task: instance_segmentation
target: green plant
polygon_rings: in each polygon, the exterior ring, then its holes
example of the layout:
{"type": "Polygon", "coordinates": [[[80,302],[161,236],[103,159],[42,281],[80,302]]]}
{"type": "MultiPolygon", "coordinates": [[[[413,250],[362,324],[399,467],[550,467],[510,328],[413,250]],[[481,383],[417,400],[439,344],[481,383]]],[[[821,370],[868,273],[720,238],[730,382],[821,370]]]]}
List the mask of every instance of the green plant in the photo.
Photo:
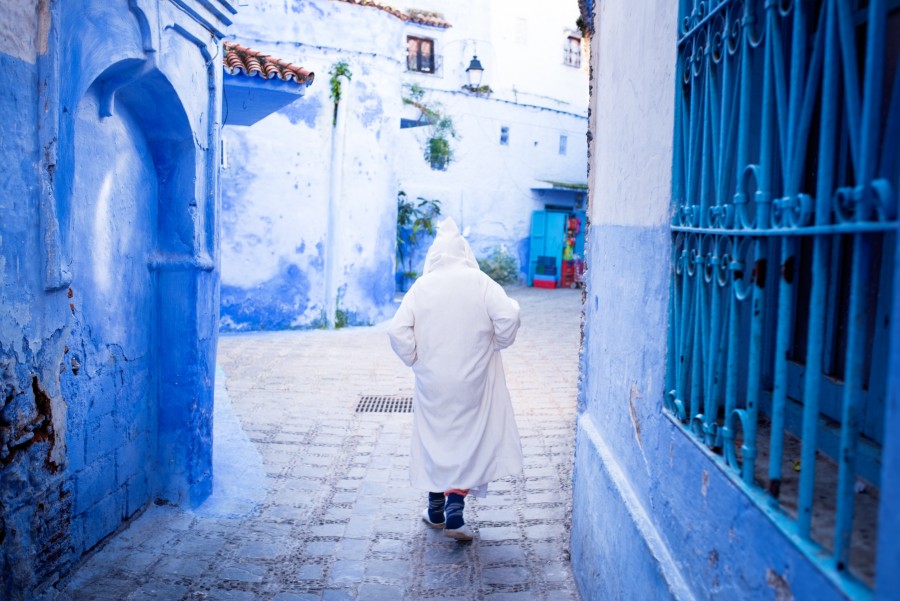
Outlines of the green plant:
{"type": "Polygon", "coordinates": [[[418,9],[407,9],[407,14],[411,17],[430,19],[438,19],[443,20],[444,16],[442,13],[434,11],[430,11],[418,9]]]}
{"type": "Polygon", "coordinates": [[[431,200],[420,197],[416,199],[418,203],[409,200],[407,194],[401,189],[398,193],[397,242],[397,258],[398,268],[405,266],[403,274],[409,277],[413,277],[417,275],[412,268],[412,256],[420,236],[423,232],[433,236],[436,230],[436,221],[441,213],[441,202],[435,199],[431,200]]]}
{"type": "Polygon", "coordinates": [[[473,93],[477,96],[489,96],[493,91],[491,87],[487,84],[479,86],[475,86],[466,84],[462,86],[462,89],[468,92],[473,93]]]}
{"type": "Polygon", "coordinates": [[[349,313],[345,309],[341,308],[342,301],[347,288],[346,283],[338,288],[337,293],[337,297],[335,301],[335,308],[334,325],[335,329],[340,329],[349,325],[350,317],[349,313]]]}
{"type": "Polygon", "coordinates": [[[406,88],[406,95],[402,99],[405,104],[416,107],[421,113],[423,119],[429,124],[430,130],[428,137],[424,144],[423,155],[424,159],[431,165],[432,169],[445,170],[453,158],[453,151],[450,141],[452,139],[459,140],[452,117],[443,112],[443,107],[440,103],[425,104],[424,99],[425,91],[415,83],[406,88]]]}
{"type": "Polygon", "coordinates": [[[329,71],[330,79],[330,98],[334,101],[333,118],[333,126],[335,126],[337,120],[338,106],[342,96],[342,86],[341,77],[346,77],[349,82],[352,78],[352,74],[346,61],[342,60],[333,64],[329,71]]]}
{"type": "Polygon", "coordinates": [[[500,245],[487,257],[482,259],[478,259],[478,264],[482,271],[499,284],[504,285],[514,284],[519,282],[519,270],[517,258],[509,253],[505,245],[500,245]]]}

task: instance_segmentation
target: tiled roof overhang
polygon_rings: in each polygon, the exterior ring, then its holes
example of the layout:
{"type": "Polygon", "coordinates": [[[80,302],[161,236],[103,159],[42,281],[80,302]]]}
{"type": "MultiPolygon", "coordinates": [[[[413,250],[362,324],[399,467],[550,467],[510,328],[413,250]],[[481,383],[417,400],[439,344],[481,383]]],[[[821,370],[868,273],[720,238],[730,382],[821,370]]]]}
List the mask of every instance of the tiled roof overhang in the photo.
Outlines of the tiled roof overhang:
{"type": "Polygon", "coordinates": [[[378,9],[388,13],[404,21],[424,25],[443,28],[452,27],[440,14],[411,9],[405,12],[375,0],[336,0],[343,2],[360,6],[370,7],[378,9]]]}
{"type": "Polygon", "coordinates": [[[315,77],[314,72],[232,42],[224,42],[224,70],[226,75],[224,82],[224,98],[223,113],[226,125],[251,125],[297,100],[303,96],[308,86],[313,83],[315,77]]]}
{"type": "Polygon", "coordinates": [[[224,42],[225,51],[224,58],[225,72],[231,75],[238,75],[257,76],[266,79],[278,78],[283,81],[292,81],[298,84],[308,86],[313,83],[315,76],[314,72],[232,42],[224,42]]]}

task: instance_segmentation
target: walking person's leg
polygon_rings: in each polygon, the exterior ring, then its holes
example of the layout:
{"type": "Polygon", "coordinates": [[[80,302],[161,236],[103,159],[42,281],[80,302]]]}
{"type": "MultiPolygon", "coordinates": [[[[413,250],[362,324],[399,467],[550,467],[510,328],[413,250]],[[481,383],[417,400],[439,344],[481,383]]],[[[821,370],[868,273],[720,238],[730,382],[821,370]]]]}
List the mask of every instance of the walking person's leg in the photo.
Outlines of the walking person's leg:
{"type": "Polygon", "coordinates": [[[428,492],[428,506],[423,512],[422,520],[431,527],[437,529],[444,528],[445,524],[445,518],[444,514],[445,506],[445,495],[441,492],[428,492]]]}
{"type": "Polygon", "coordinates": [[[467,541],[472,540],[474,536],[472,529],[465,523],[463,515],[465,504],[465,495],[469,492],[466,490],[453,489],[445,493],[447,497],[445,511],[446,520],[444,528],[444,535],[458,540],[467,541]]]}

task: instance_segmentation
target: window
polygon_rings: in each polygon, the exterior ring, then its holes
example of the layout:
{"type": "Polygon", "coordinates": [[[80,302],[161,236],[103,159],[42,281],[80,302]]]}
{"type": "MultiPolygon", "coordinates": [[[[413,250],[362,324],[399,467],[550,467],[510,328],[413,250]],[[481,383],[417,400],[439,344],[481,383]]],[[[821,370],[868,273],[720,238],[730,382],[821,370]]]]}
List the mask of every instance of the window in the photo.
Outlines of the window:
{"type": "Polygon", "coordinates": [[[408,52],[407,61],[408,70],[426,73],[435,73],[434,40],[430,39],[407,36],[407,48],[408,52]]]}
{"type": "Polygon", "coordinates": [[[564,64],[573,67],[577,68],[581,66],[581,39],[576,36],[568,36],[564,50],[564,64]]]}
{"type": "Polygon", "coordinates": [[[505,126],[502,126],[500,132],[500,142],[499,140],[500,145],[509,145],[509,127],[505,126]]]}
{"type": "Polygon", "coordinates": [[[559,137],[559,155],[563,156],[567,154],[567,136],[562,133],[559,137]]]}
{"type": "Polygon", "coordinates": [[[828,554],[837,579],[852,577],[872,586],[877,545],[866,532],[874,532],[878,510],[885,406],[897,222],[894,211],[900,166],[895,159],[899,140],[885,133],[900,116],[900,103],[892,100],[896,48],[884,41],[900,39],[900,6],[871,3],[854,13],[852,26],[819,3],[782,3],[765,13],[762,4],[725,0],[706,18],[683,2],[679,40],[673,185],[672,260],[666,394],[667,411],[702,445],[714,452],[761,506],[776,506],[786,519],[775,522],[800,544],[828,554]],[[831,34],[839,27],[853,38],[850,44],[831,34]],[[792,39],[800,31],[807,39],[792,39]]]}

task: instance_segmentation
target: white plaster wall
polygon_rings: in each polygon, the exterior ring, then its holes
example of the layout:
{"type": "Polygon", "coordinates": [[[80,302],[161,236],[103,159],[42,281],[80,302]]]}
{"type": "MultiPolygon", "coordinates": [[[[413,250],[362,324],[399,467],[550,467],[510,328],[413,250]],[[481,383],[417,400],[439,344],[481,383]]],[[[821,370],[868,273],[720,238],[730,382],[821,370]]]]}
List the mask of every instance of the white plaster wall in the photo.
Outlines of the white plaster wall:
{"type": "Polygon", "coordinates": [[[50,23],[49,14],[46,8],[39,10],[37,0],[3,0],[0,4],[0,52],[15,57],[32,64],[36,61],[37,54],[47,51],[47,32],[50,23]]]}
{"type": "Polygon", "coordinates": [[[593,109],[596,116],[596,153],[592,160],[592,221],[598,224],[617,225],[656,226],[668,223],[671,192],[676,46],[677,2],[638,4],[624,0],[607,0],[596,4],[595,35],[592,39],[592,53],[596,58],[593,109]]]}
{"type": "MultiPolygon", "coordinates": [[[[466,69],[476,51],[483,64],[490,64],[494,62],[490,25],[493,13],[490,0],[417,0],[409,6],[418,9],[440,13],[451,26],[444,29],[408,23],[404,31],[404,50],[406,34],[435,39],[435,50],[443,67],[434,75],[413,73],[405,73],[405,81],[409,83],[417,82],[424,87],[446,90],[457,91],[467,82],[466,69]]],[[[483,83],[488,83],[490,71],[486,71],[483,83]]]]}
{"type": "Polygon", "coordinates": [[[490,83],[503,98],[510,98],[525,103],[551,107],[569,111],[584,112],[588,101],[587,74],[587,57],[583,56],[581,68],[564,65],[564,48],[569,35],[581,36],[576,27],[576,21],[580,15],[577,0],[550,3],[543,0],[492,0],[491,5],[494,15],[491,35],[496,61],[490,83]]]}
{"type": "Polygon", "coordinates": [[[289,324],[296,327],[313,326],[325,310],[329,264],[342,309],[362,314],[370,322],[391,311],[384,285],[392,287],[397,191],[443,201],[445,212],[470,228],[470,241],[481,256],[503,243],[520,254],[529,232],[531,212],[544,204],[531,189],[545,181],[586,182],[587,72],[562,65],[564,22],[574,28],[578,2],[563,11],[532,1],[519,4],[494,0],[422,1],[414,7],[441,12],[452,27],[444,29],[405,22],[379,9],[330,0],[296,2],[261,0],[241,9],[232,28],[235,41],[315,71],[316,80],[302,99],[250,127],[225,127],[224,136],[228,167],[223,173],[222,257],[223,324],[230,326],[226,300],[243,289],[247,304],[267,293],[284,296],[277,311],[295,306],[303,309],[289,324]],[[401,101],[404,85],[416,82],[428,91],[428,101],[440,101],[459,129],[455,160],[446,172],[432,170],[421,155],[426,128],[400,130],[400,117],[416,117],[401,101]],[[339,60],[348,60],[353,77],[344,92],[344,154],[340,164],[339,197],[331,199],[332,102],[329,97],[329,68],[339,60]],[[523,16],[536,40],[552,14],[564,14],[552,23],[547,44],[519,46],[496,40],[495,22],[508,20],[507,10],[523,16]],[[406,35],[433,38],[444,63],[434,76],[406,71],[406,35]],[[494,86],[491,76],[501,77],[506,90],[481,99],[459,90],[475,48],[486,67],[485,82],[494,86]],[[336,247],[330,252],[327,236],[329,203],[333,203],[336,247]],[[510,145],[499,145],[500,126],[510,127],[510,145]],[[567,135],[567,155],[559,156],[559,134],[567,135]],[[300,269],[302,278],[286,277],[300,269]]]}
{"type": "MultiPolygon", "coordinates": [[[[296,327],[315,325],[325,311],[327,271],[334,273],[334,288],[341,290],[340,306],[362,322],[377,321],[391,311],[393,283],[393,230],[396,218],[396,181],[393,149],[399,129],[401,54],[405,44],[402,21],[384,11],[324,0],[304,3],[260,2],[240,12],[233,30],[237,42],[315,71],[316,80],[302,98],[249,127],[225,127],[224,136],[228,167],[223,171],[222,297],[233,287],[251,291],[260,286],[259,294],[285,294],[285,304],[303,306],[302,299],[290,298],[285,285],[270,285],[288,269],[299,268],[308,282],[309,300],[289,325],[296,327]],[[352,80],[343,83],[342,118],[343,154],[332,165],[333,123],[328,70],[339,60],[348,62],[352,80]],[[334,211],[335,236],[329,253],[328,228],[329,203],[334,211]],[[331,168],[340,171],[338,196],[333,196],[331,168]]],[[[235,327],[223,316],[224,325],[235,327]]]]}
{"type": "Polygon", "coordinates": [[[455,218],[462,228],[469,227],[469,239],[477,256],[488,255],[498,243],[513,247],[529,235],[532,210],[544,208],[544,199],[538,197],[531,187],[548,187],[547,181],[582,183],[586,181],[586,119],[578,115],[518,105],[491,99],[474,98],[466,94],[430,92],[425,97],[441,103],[448,114],[453,115],[461,139],[453,141],[454,159],[446,171],[433,170],[423,157],[423,144],[428,127],[401,130],[398,148],[398,175],[401,188],[413,199],[419,196],[441,200],[444,214],[455,218]],[[509,126],[509,145],[500,145],[501,126],[509,126]],[[562,133],[567,136],[567,153],[559,155],[559,137],[562,133]]]}
{"type": "Polygon", "coordinates": [[[403,22],[382,10],[329,0],[252,0],[247,6],[241,6],[231,28],[232,36],[239,42],[293,63],[312,67],[320,79],[318,84],[327,83],[327,69],[317,69],[318,65],[309,62],[309,47],[316,47],[321,50],[338,50],[347,55],[362,53],[369,55],[390,53],[400,42],[405,49],[405,40],[400,41],[398,29],[403,22]]]}
{"type": "Polygon", "coordinates": [[[226,127],[222,135],[228,165],[222,172],[224,191],[224,209],[221,221],[223,230],[222,253],[223,283],[250,289],[274,277],[278,274],[280,260],[294,254],[302,267],[310,268],[317,259],[316,245],[322,241],[326,226],[326,194],[329,174],[324,168],[313,169],[312,156],[321,161],[327,159],[329,129],[310,127],[301,121],[295,125],[285,113],[275,113],[250,127],[242,126],[226,127]],[[233,188],[241,188],[240,200],[230,198],[233,188]]]}
{"type": "Polygon", "coordinates": [[[467,81],[466,69],[473,55],[477,54],[485,69],[482,82],[492,87],[494,97],[581,113],[586,111],[588,101],[587,78],[587,56],[583,57],[581,69],[563,65],[563,53],[566,40],[570,34],[580,35],[575,24],[580,14],[577,1],[549,2],[542,0],[418,0],[411,5],[419,9],[440,12],[452,26],[444,31],[412,24],[407,26],[407,34],[435,38],[436,52],[444,59],[441,77],[410,74],[409,79],[427,87],[458,91],[467,81]]]}
{"type": "MultiPolygon", "coordinates": [[[[422,146],[428,128],[405,129],[400,132],[397,163],[400,186],[413,200],[418,196],[442,200],[443,212],[469,228],[469,240],[478,256],[488,255],[499,243],[513,248],[529,235],[532,210],[544,208],[544,202],[530,189],[534,186],[548,185],[539,180],[586,183],[586,144],[588,89],[587,60],[580,69],[563,65],[564,44],[579,15],[578,2],[549,3],[538,0],[422,0],[415,3],[416,8],[440,12],[452,26],[439,34],[434,29],[407,25],[404,35],[419,35],[435,38],[437,53],[442,56],[443,69],[434,75],[404,71],[404,84],[417,84],[426,90],[426,102],[438,102],[453,119],[461,138],[452,142],[456,156],[447,171],[435,171],[422,159],[422,146]],[[487,98],[476,98],[460,90],[467,81],[466,68],[475,52],[485,68],[482,83],[491,86],[492,94],[487,98]],[[511,128],[509,146],[499,145],[501,125],[511,128]],[[567,135],[567,155],[559,156],[559,134],[567,135]]],[[[403,117],[417,118],[416,110],[406,106],[403,117]]]]}

